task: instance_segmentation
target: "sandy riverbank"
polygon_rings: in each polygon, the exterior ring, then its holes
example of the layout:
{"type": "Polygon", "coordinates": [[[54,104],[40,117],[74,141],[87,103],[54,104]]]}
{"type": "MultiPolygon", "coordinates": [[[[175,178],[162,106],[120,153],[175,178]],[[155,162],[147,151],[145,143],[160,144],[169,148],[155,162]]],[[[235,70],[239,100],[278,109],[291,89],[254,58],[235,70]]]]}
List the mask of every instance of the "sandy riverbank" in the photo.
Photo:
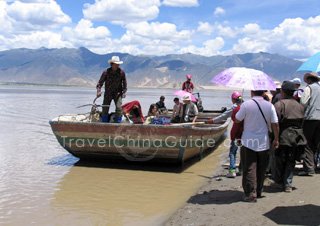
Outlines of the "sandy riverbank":
{"type": "MultiPolygon", "coordinates": [[[[167,222],[165,226],[190,225],[261,225],[320,225],[320,196],[319,192],[320,176],[319,172],[311,177],[303,177],[295,175],[293,179],[293,184],[295,188],[291,193],[286,193],[269,186],[271,181],[266,180],[263,198],[258,199],[257,203],[246,203],[242,201],[243,191],[241,185],[241,175],[234,179],[227,178],[220,175],[225,175],[227,171],[221,166],[202,188],[188,200],[185,206],[177,211],[167,222]]],[[[221,156],[222,161],[227,160],[227,152],[221,156]]]]}

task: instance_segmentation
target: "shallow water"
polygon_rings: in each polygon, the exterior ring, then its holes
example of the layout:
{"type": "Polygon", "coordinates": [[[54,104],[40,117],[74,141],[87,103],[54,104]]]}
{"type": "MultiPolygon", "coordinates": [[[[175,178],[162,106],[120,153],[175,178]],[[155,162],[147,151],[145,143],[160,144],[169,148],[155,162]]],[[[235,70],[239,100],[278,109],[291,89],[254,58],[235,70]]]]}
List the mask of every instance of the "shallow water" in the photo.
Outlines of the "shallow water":
{"type": "MultiPolygon", "coordinates": [[[[95,90],[86,88],[31,86],[0,86],[0,206],[0,225],[160,225],[178,208],[183,205],[194,192],[211,176],[213,171],[220,161],[219,155],[226,149],[222,143],[214,152],[199,162],[195,162],[181,172],[176,168],[172,168],[127,165],[105,164],[101,165],[85,164],[66,152],[57,142],[48,123],[49,120],[59,115],[69,113],[81,113],[88,112],[90,108],[75,108],[80,105],[91,103],[95,94],[95,90]]],[[[150,104],[157,101],[160,95],[165,95],[167,107],[172,108],[173,90],[161,89],[130,89],[124,102],[136,99],[140,101],[145,113],[150,104]]],[[[201,95],[205,109],[219,109],[224,106],[230,107],[229,91],[202,91],[201,95]]]]}

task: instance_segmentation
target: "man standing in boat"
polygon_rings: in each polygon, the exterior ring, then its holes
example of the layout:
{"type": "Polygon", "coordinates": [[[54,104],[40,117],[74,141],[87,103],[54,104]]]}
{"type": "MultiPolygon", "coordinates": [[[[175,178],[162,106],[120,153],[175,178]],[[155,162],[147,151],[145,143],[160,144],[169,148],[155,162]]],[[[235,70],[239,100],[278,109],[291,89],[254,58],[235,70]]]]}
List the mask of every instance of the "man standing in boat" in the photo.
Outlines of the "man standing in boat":
{"type": "Polygon", "coordinates": [[[113,56],[108,62],[111,66],[103,72],[100,78],[96,87],[97,89],[97,94],[98,98],[102,94],[101,89],[104,84],[105,86],[105,91],[104,96],[103,105],[109,105],[102,108],[102,122],[109,122],[109,117],[108,113],[109,111],[109,106],[112,100],[114,101],[116,107],[115,112],[115,122],[120,123],[122,116],[122,107],[121,109],[122,102],[122,98],[125,98],[127,89],[127,83],[125,73],[119,66],[123,63],[118,56],[113,56]]]}

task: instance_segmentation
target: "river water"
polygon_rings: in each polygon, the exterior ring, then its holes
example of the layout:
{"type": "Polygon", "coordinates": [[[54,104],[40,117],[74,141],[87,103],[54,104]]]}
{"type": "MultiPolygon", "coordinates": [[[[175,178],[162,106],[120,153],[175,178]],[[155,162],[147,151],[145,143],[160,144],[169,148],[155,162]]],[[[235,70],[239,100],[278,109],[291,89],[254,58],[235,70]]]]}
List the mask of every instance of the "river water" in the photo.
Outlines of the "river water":
{"type": "MultiPolygon", "coordinates": [[[[181,207],[212,174],[216,167],[221,162],[220,154],[228,149],[222,143],[216,150],[201,161],[195,162],[183,170],[147,166],[141,167],[129,165],[96,165],[83,163],[65,151],[58,143],[47,121],[59,115],[70,113],[82,113],[90,111],[90,107],[80,109],[75,107],[85,104],[91,103],[95,95],[95,90],[86,88],[33,86],[12,86],[0,85],[0,92],[0,225],[92,225],[162,225],[177,208],[181,207]]],[[[139,99],[145,113],[150,104],[157,101],[161,95],[166,95],[166,106],[172,109],[173,101],[173,90],[165,89],[135,89],[131,88],[124,102],[139,99]]],[[[230,107],[230,91],[201,91],[201,95],[205,109],[219,109],[224,106],[230,107]]]]}

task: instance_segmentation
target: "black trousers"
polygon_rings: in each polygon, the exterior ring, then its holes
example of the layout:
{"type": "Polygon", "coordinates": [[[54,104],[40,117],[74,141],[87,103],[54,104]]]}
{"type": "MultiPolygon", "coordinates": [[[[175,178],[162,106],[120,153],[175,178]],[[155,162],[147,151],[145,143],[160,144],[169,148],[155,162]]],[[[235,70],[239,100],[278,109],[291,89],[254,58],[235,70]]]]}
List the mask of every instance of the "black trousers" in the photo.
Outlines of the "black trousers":
{"type": "Polygon", "coordinates": [[[257,152],[243,146],[241,148],[241,158],[243,174],[242,180],[242,184],[245,195],[246,196],[251,196],[255,197],[260,196],[262,192],[266,169],[267,168],[269,155],[268,154],[268,150],[262,151],[257,152]]]}
{"type": "MultiPolygon", "coordinates": [[[[122,103],[122,97],[120,96],[110,95],[106,95],[104,96],[103,105],[110,105],[112,101],[113,100],[115,104],[115,112],[117,117],[120,117],[122,114],[122,107],[121,109],[122,103]]],[[[108,115],[109,109],[111,107],[107,106],[109,107],[102,107],[102,115],[108,115]]]]}
{"type": "Polygon", "coordinates": [[[315,155],[319,147],[320,139],[320,120],[305,120],[303,124],[303,131],[305,136],[307,140],[307,145],[303,159],[303,165],[304,171],[309,172],[314,172],[315,170],[316,165],[315,160],[315,155]]]}
{"type": "Polygon", "coordinates": [[[279,147],[275,152],[275,159],[274,157],[275,162],[274,175],[274,179],[276,183],[281,184],[285,187],[292,187],[293,173],[295,167],[296,155],[294,148],[286,147],[279,147]]]}

